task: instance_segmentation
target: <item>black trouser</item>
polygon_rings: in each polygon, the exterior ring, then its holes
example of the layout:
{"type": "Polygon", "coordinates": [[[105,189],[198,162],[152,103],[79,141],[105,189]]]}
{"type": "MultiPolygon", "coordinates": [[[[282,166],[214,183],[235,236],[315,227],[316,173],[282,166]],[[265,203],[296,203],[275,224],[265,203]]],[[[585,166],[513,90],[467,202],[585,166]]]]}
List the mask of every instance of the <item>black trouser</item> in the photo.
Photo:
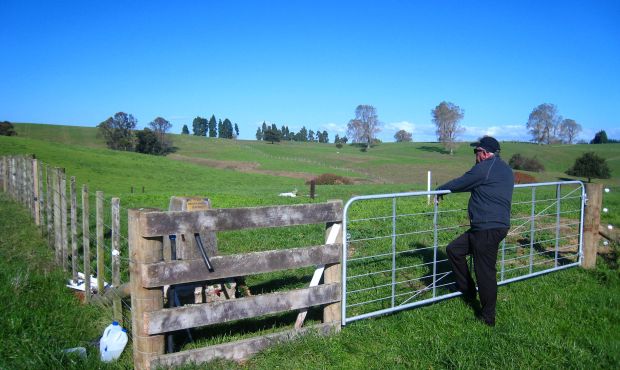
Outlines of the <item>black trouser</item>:
{"type": "Polygon", "coordinates": [[[509,229],[503,228],[474,231],[469,230],[457,238],[448,245],[446,250],[455,278],[457,288],[468,300],[476,297],[475,285],[468,268],[466,256],[472,253],[474,261],[474,267],[482,309],[481,316],[488,323],[494,323],[497,297],[496,263],[499,243],[505,238],[509,229]]]}

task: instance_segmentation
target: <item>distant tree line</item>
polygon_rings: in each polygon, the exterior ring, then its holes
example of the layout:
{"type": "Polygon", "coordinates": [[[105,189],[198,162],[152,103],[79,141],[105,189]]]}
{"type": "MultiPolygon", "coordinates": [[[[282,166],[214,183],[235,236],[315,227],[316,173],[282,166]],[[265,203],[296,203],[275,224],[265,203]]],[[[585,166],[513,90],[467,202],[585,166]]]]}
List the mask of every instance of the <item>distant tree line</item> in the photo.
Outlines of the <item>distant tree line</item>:
{"type": "MultiPolygon", "coordinates": [[[[223,122],[221,119],[217,120],[213,114],[209,120],[205,118],[198,116],[194,119],[192,123],[193,135],[198,136],[204,136],[212,138],[220,138],[231,139],[239,137],[239,128],[236,122],[234,124],[226,117],[223,122]]],[[[189,128],[185,124],[182,130],[182,134],[189,134],[189,128]]]]}
{"type": "Polygon", "coordinates": [[[133,115],[122,112],[118,112],[98,125],[98,135],[104,138],[107,147],[114,150],[131,151],[148,154],[157,155],[165,155],[173,151],[172,142],[167,133],[172,126],[170,122],[161,117],[155,118],[148,126],[142,130],[136,130],[137,120],[133,115]]]}
{"type": "Polygon", "coordinates": [[[276,142],[285,141],[312,142],[329,143],[329,137],[326,130],[321,131],[319,130],[315,131],[309,130],[304,126],[296,133],[290,130],[288,126],[283,125],[279,129],[276,124],[267,125],[267,123],[263,121],[262,126],[257,127],[256,140],[261,141],[268,141],[272,143],[276,142]]]}

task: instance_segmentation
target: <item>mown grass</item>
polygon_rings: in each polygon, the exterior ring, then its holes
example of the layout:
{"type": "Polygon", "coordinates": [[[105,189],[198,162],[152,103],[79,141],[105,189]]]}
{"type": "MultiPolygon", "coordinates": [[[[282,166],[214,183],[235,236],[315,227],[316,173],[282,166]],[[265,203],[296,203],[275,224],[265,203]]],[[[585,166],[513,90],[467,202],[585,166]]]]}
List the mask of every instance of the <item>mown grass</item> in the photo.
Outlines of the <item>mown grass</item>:
{"type": "MultiPolygon", "coordinates": [[[[35,153],[43,162],[66,168],[69,176],[77,176],[78,186],[87,181],[92,195],[96,189],[104,191],[108,201],[111,196],[120,196],[123,209],[146,206],[167,209],[170,195],[208,195],[216,208],[318,202],[334,199],[346,200],[355,195],[421,190],[425,188],[426,170],[433,169],[435,182],[440,182],[459,175],[472,165],[471,147],[462,144],[451,158],[435,143],[382,144],[363,154],[355,145],[338,149],[331,145],[308,143],[267,144],[262,142],[209,139],[187,136],[175,136],[179,159],[147,156],[133,153],[114,152],[103,149],[93,129],[65,127],[57,131],[46,125],[25,125],[18,138],[0,137],[0,154],[35,153]],[[257,173],[246,173],[233,169],[212,168],[183,158],[199,158],[258,163],[258,170],[299,172],[310,174],[333,172],[358,179],[358,184],[349,186],[319,186],[317,199],[309,200],[303,179],[257,173]],[[276,194],[298,188],[303,197],[282,199],[276,194]]],[[[296,368],[341,367],[531,367],[555,367],[574,361],[574,367],[589,367],[603,356],[596,368],[617,364],[618,342],[618,274],[617,270],[600,265],[595,273],[574,269],[500,288],[499,326],[493,332],[474,322],[471,311],[457,299],[420,309],[349,325],[341,334],[326,339],[311,337],[267,351],[246,364],[249,368],[260,368],[290,366],[296,368]],[[599,313],[587,300],[613,308],[603,312],[603,320],[607,328],[584,319],[599,313]],[[567,359],[562,358],[563,343],[569,345],[567,359]],[[584,340],[586,334],[593,338],[584,340]]],[[[520,143],[503,143],[505,159],[517,152],[530,156],[537,154],[548,171],[534,176],[539,180],[556,180],[582,151],[595,150],[610,160],[613,178],[604,182],[613,189],[604,199],[604,205],[612,210],[620,206],[618,145],[593,145],[552,147],[520,143]]],[[[291,228],[218,233],[218,245],[221,253],[226,254],[321,244],[324,237],[322,225],[291,228]]],[[[280,330],[294,321],[294,315],[198,330],[195,334],[203,339],[185,348],[192,348],[250,335],[247,330],[257,328],[265,332],[280,330]]],[[[248,279],[248,283],[257,293],[307,286],[313,269],[301,269],[290,272],[260,275],[248,279]]],[[[464,207],[465,195],[452,196],[445,199],[442,208],[464,207]]],[[[604,222],[618,223],[620,217],[617,211],[604,215],[604,222]]],[[[453,224],[465,220],[461,216],[442,220],[453,224]]],[[[219,362],[211,366],[225,368],[237,366],[226,362],[219,362]]],[[[429,244],[427,239],[412,240],[408,244],[429,244]]],[[[377,215],[381,207],[368,207],[370,214],[377,215]]],[[[51,365],[56,359],[48,354],[42,356],[51,365]]],[[[315,311],[309,317],[311,321],[319,318],[319,313],[315,311]]],[[[89,359],[86,367],[95,366],[96,361],[89,359]]],[[[121,255],[127,255],[125,243],[121,255]]],[[[59,288],[56,295],[66,292],[59,288]]]]}
{"type": "MultiPolygon", "coordinates": [[[[620,364],[620,278],[618,268],[618,249],[614,246],[615,254],[606,261],[599,257],[597,269],[591,271],[575,268],[500,287],[498,305],[498,325],[492,330],[476,321],[470,308],[459,299],[449,300],[421,308],[349,324],[340,333],[329,337],[307,336],[293,342],[274,346],[241,365],[225,361],[210,363],[209,368],[377,368],[617,368],[620,364]]],[[[53,256],[21,207],[0,194],[0,231],[3,236],[0,246],[0,292],[4,302],[11,302],[2,306],[2,332],[3,344],[0,348],[0,368],[102,368],[95,348],[89,345],[107,324],[109,312],[92,306],[81,306],[63,284],[65,274],[49,265],[53,256]],[[76,346],[86,346],[90,356],[86,359],[63,355],[61,349],[76,346]]],[[[107,366],[111,368],[131,368],[131,350],[129,346],[120,361],[107,366]]],[[[210,328],[220,334],[211,344],[231,338],[231,327],[210,328]]],[[[250,331],[256,323],[236,323],[250,331]]],[[[278,330],[279,324],[271,320],[273,330],[278,330]]],[[[205,367],[188,365],[185,370],[205,367]]],[[[187,347],[199,347],[207,341],[187,347]]]]}

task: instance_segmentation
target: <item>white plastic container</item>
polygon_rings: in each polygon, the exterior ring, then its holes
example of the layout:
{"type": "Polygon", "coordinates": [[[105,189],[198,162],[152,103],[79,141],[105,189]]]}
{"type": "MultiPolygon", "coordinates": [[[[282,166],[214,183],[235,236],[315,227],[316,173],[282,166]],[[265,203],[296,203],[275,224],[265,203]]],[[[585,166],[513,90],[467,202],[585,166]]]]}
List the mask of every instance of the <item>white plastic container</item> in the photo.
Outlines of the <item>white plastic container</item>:
{"type": "MultiPolygon", "coordinates": [[[[110,352],[110,345],[114,340],[118,341],[118,338],[117,338],[124,329],[120,326],[118,322],[114,321],[106,327],[100,340],[100,350],[101,360],[107,362],[112,360],[110,352]]],[[[125,335],[126,338],[126,332],[125,335]]]]}
{"type": "Polygon", "coordinates": [[[101,354],[101,360],[105,362],[109,362],[118,359],[122,353],[127,343],[128,339],[126,329],[121,329],[121,331],[115,331],[108,336],[105,346],[101,354]]]}

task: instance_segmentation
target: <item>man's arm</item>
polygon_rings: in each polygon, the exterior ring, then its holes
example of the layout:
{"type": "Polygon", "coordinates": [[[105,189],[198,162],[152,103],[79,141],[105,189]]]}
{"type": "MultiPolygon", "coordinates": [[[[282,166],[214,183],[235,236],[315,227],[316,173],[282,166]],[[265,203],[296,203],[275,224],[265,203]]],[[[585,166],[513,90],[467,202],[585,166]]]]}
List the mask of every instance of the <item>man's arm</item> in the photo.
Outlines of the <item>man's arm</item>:
{"type": "Polygon", "coordinates": [[[484,179],[484,173],[480,165],[476,165],[460,177],[452,180],[438,187],[436,190],[449,190],[452,192],[465,192],[469,191],[481,183],[484,179]]]}

